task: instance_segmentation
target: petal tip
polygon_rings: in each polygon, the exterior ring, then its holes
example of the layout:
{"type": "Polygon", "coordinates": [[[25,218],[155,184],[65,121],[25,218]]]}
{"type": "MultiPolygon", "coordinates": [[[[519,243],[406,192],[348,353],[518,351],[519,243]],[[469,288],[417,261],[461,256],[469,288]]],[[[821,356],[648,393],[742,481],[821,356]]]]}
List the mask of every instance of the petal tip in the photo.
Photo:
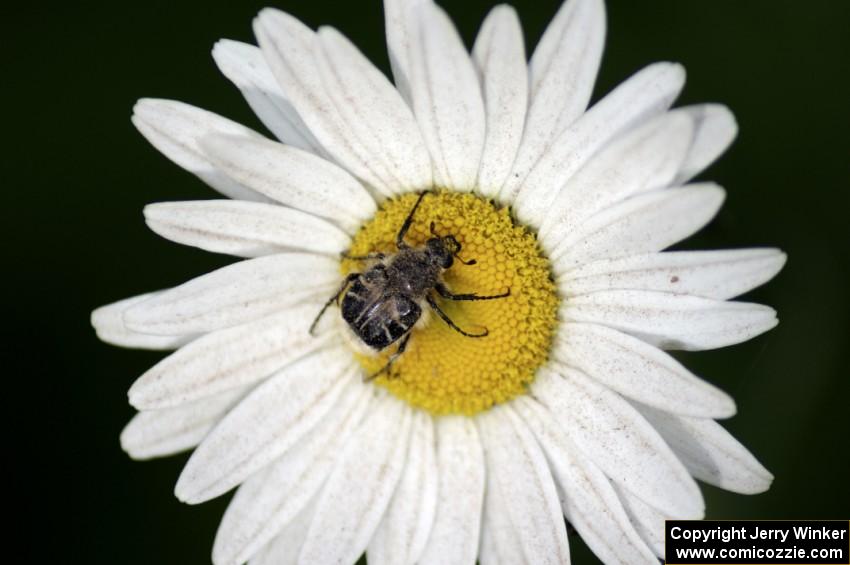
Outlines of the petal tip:
{"type": "Polygon", "coordinates": [[[141,379],[137,379],[131,386],[127,392],[127,396],[129,404],[140,411],[148,408],[144,392],[144,386],[139,384],[141,379]]]}
{"type": "Polygon", "coordinates": [[[137,420],[134,418],[123,429],[119,437],[119,443],[122,450],[133,460],[140,461],[151,459],[152,456],[144,452],[142,444],[142,439],[139,435],[138,431],[138,427],[133,424],[137,420]]]}
{"type": "Polygon", "coordinates": [[[753,460],[753,466],[745,479],[738,484],[734,485],[734,488],[725,488],[738,494],[749,495],[755,495],[767,492],[771,487],[774,480],[774,475],[756,460],[753,460]]]}
{"type": "Polygon", "coordinates": [[[719,209],[726,200],[727,193],[724,187],[716,183],[704,183],[702,185],[705,191],[709,196],[712,205],[716,206],[719,209]]]}
{"type": "Polygon", "coordinates": [[[773,267],[774,273],[768,278],[771,279],[779,273],[783,269],[787,262],[789,256],[785,252],[780,249],[776,248],[771,248],[774,253],[773,260],[774,260],[773,267]]]}
{"type": "Polygon", "coordinates": [[[518,15],[515,8],[511,5],[506,3],[502,3],[497,5],[492,8],[490,13],[494,16],[507,17],[516,17],[518,20],[518,15]]]}
{"type": "Polygon", "coordinates": [[[92,327],[98,333],[105,324],[105,319],[108,314],[107,306],[100,306],[91,312],[89,320],[92,327]]]}
{"type": "Polygon", "coordinates": [[[143,206],[142,214],[144,218],[147,223],[154,221],[161,218],[163,210],[169,203],[150,203],[143,206]]]}
{"type": "Polygon", "coordinates": [[[771,487],[775,477],[769,470],[762,466],[759,470],[758,478],[762,481],[760,484],[754,488],[752,494],[759,494],[768,491],[771,487]]]}
{"type": "Polygon", "coordinates": [[[144,121],[148,121],[154,118],[164,109],[171,106],[185,105],[184,104],[173,100],[159,98],[145,97],[137,100],[133,107],[133,117],[144,121]]]}
{"type": "Polygon", "coordinates": [[[715,103],[708,106],[708,112],[713,113],[716,120],[718,120],[731,135],[733,137],[738,133],[738,122],[730,108],[724,104],[715,103]]]}
{"type": "Polygon", "coordinates": [[[189,472],[192,461],[191,457],[179,478],[174,489],[174,495],[180,502],[191,505],[198,504],[206,500],[198,496],[196,481],[189,472]]]}
{"type": "Polygon", "coordinates": [[[672,61],[662,63],[666,64],[672,73],[681,77],[681,79],[684,83],[687,74],[685,66],[681,63],[672,61]]]}
{"type": "Polygon", "coordinates": [[[279,17],[284,14],[281,10],[271,7],[264,7],[256,14],[255,20],[268,20],[274,18],[279,17]]]}
{"type": "Polygon", "coordinates": [[[722,419],[731,418],[737,414],[737,405],[733,397],[726,393],[721,391],[720,393],[721,397],[718,406],[717,415],[713,418],[722,419]]]}
{"type": "Polygon", "coordinates": [[[238,63],[236,53],[237,50],[245,49],[248,45],[241,42],[225,38],[221,38],[214,43],[210,53],[223,74],[227,75],[226,68],[230,66],[238,63]]]}
{"type": "Polygon", "coordinates": [[[685,84],[687,77],[686,69],[683,64],[672,61],[660,61],[650,65],[647,68],[657,69],[659,73],[659,82],[668,82],[676,86],[673,89],[677,94],[685,84]],[[662,81],[660,78],[667,74],[669,78],[665,77],[662,81]]]}

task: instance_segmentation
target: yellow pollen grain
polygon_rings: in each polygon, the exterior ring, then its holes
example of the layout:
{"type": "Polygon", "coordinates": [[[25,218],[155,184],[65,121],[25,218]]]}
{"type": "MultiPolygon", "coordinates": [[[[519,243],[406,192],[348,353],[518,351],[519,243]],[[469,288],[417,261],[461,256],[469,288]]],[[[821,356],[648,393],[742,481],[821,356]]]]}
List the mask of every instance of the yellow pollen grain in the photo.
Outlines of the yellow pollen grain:
{"type": "MultiPolygon", "coordinates": [[[[436,415],[453,414],[473,415],[525,393],[538,368],[546,362],[557,320],[558,297],[548,263],[531,231],[513,221],[508,210],[472,194],[436,190],[423,198],[405,240],[409,245],[419,247],[432,236],[428,226],[433,221],[440,236],[452,235],[462,244],[461,259],[476,259],[476,265],[464,265],[457,261],[443,275],[443,280],[453,293],[500,294],[510,289],[510,297],[487,301],[450,301],[435,295],[439,305],[457,325],[471,333],[489,332],[485,338],[470,338],[457,333],[424,306],[423,315],[429,317],[426,324],[413,330],[407,349],[393,364],[391,375],[378,377],[374,382],[410,404],[436,415]]],[[[355,235],[349,254],[357,257],[375,252],[396,253],[395,235],[416,201],[417,194],[408,194],[385,202],[373,218],[355,235]]],[[[375,374],[398,345],[394,344],[375,356],[354,352],[366,375],[375,374]]],[[[341,273],[361,272],[369,268],[369,262],[342,260],[341,273]]]]}

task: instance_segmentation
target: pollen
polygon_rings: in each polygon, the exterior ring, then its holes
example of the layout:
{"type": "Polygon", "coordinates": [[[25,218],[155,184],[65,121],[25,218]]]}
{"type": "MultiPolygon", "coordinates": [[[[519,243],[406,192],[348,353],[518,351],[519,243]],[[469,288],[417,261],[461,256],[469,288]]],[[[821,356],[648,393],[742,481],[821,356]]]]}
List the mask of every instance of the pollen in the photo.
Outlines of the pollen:
{"type": "MultiPolygon", "coordinates": [[[[427,195],[421,202],[405,240],[411,246],[421,246],[431,237],[430,224],[434,221],[436,233],[442,236],[453,235],[463,247],[459,254],[464,261],[475,260],[475,265],[465,265],[457,260],[443,275],[443,280],[451,292],[458,294],[496,295],[511,290],[508,297],[486,301],[452,301],[433,294],[441,309],[461,328],[470,333],[480,334],[486,327],[487,335],[479,338],[465,337],[454,330],[424,305],[422,319],[413,330],[406,351],[393,363],[389,372],[372,381],[410,404],[436,415],[453,414],[474,415],[525,393],[538,368],[546,362],[557,322],[558,297],[548,260],[543,254],[533,233],[513,220],[509,210],[473,194],[439,191],[427,195]]],[[[417,198],[417,194],[408,194],[385,202],[373,218],[356,234],[349,252],[353,257],[382,252],[389,255],[396,252],[395,237],[417,198]]],[[[394,344],[378,354],[366,354],[361,348],[354,353],[367,375],[376,374],[398,346],[394,344]]],[[[346,259],[341,262],[341,273],[362,272],[369,263],[346,259]]]]}

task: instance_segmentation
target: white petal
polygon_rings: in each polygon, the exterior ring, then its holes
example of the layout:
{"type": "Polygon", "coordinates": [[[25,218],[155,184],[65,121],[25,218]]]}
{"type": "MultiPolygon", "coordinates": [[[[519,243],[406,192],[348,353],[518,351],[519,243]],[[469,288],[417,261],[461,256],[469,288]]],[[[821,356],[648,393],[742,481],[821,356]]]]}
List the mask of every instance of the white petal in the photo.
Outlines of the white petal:
{"type": "Polygon", "coordinates": [[[283,143],[323,156],[324,151],[285,96],[276,81],[260,49],[253,45],[225,39],[217,42],[213,49],[213,57],[221,72],[237,86],[254,112],[272,133],[283,143]]]}
{"type": "Polygon", "coordinates": [[[131,330],[167,335],[208,332],[255,320],[313,297],[329,297],[339,282],[336,261],[325,256],[297,253],[284,253],[238,262],[199,277],[129,308],[124,315],[125,323],[131,330]]]}
{"type": "MultiPolygon", "coordinates": [[[[255,383],[291,362],[329,344],[328,337],[310,335],[309,327],[325,301],[308,301],[257,321],[210,333],[201,337],[162,360],[147,371],[130,387],[129,396],[132,405],[141,409],[156,409],[179,405],[235,388],[255,383]]],[[[347,351],[340,349],[339,355],[346,355],[347,351]]]]}
{"type": "Polygon", "coordinates": [[[217,167],[231,177],[261,193],[285,205],[335,222],[349,233],[354,233],[362,224],[373,216],[376,209],[375,202],[361,184],[343,169],[313,154],[267,140],[251,139],[228,136],[213,136],[202,139],[201,145],[205,153],[217,167]]]}
{"type": "Polygon", "coordinates": [[[669,108],[684,84],[685,70],[679,65],[668,63],[656,63],[643,69],[626,80],[591,108],[571,126],[557,137],[537,161],[522,165],[517,161],[500,194],[502,202],[514,202],[517,215],[520,221],[529,225],[540,225],[552,201],[570,177],[592,156],[620,133],[669,108]]]}
{"type": "Polygon", "coordinates": [[[175,491],[178,498],[187,503],[200,503],[220,495],[237,485],[284,453],[316,425],[335,405],[342,391],[354,377],[355,371],[349,359],[340,358],[339,351],[334,348],[307,357],[286,367],[257,388],[226,416],[222,421],[195,451],[180,476],[175,491]]]}
{"type": "Polygon", "coordinates": [[[602,324],[631,334],[647,342],[663,349],[703,350],[727,346],[745,341],[770,329],[778,323],[773,308],[753,303],[719,301],[683,295],[646,291],[631,291],[611,290],[575,297],[567,301],[563,314],[565,320],[602,324]]]}
{"type": "MultiPolygon", "coordinates": [[[[529,62],[530,78],[529,108],[522,140],[513,168],[514,174],[525,175],[558,140],[558,136],[574,123],[585,110],[590,98],[601,58],[605,35],[605,9],[602,0],[567,0],[563,5],[544,33],[529,62]]],[[[503,200],[508,195],[503,192],[503,200]]]]}
{"type": "Polygon", "coordinates": [[[128,329],[124,322],[124,314],[127,309],[161,294],[161,292],[154,292],[136,296],[118,301],[111,304],[102,306],[94,310],[91,315],[91,323],[96,331],[98,338],[107,343],[123,347],[156,350],[169,350],[178,348],[194,339],[195,335],[180,335],[164,336],[141,333],[128,329]]]}
{"type": "Polygon", "coordinates": [[[472,190],[475,186],[485,139],[485,115],[483,99],[474,66],[452,22],[442,9],[431,3],[421,3],[409,15],[412,19],[411,27],[410,76],[412,106],[430,154],[433,166],[434,182],[437,186],[459,190],[472,190]]]}
{"type": "MultiPolygon", "coordinates": [[[[481,565],[506,565],[512,562],[504,559],[497,546],[495,538],[496,537],[495,528],[486,516],[482,525],[481,541],[477,563],[481,565]]],[[[512,563],[518,563],[520,558],[512,563]]]]}
{"type": "Polygon", "coordinates": [[[200,248],[209,251],[245,257],[255,257],[287,251],[306,251],[330,255],[336,257],[350,245],[350,237],[334,224],[310,214],[291,208],[268,204],[223,200],[176,202],[159,203],[146,206],[144,212],[147,225],[156,233],[175,242],[200,248]]]}
{"type": "Polygon", "coordinates": [[[602,290],[648,290],[690,295],[721,300],[733,298],[763,284],[774,277],[784,266],[787,256],[779,250],[771,248],[743,249],[711,251],[683,251],[643,254],[617,259],[596,261],[571,270],[559,279],[559,289],[565,296],[570,297],[602,290]]]}
{"type": "Polygon", "coordinates": [[[296,565],[300,551],[315,512],[315,498],[271,541],[263,547],[264,548],[249,560],[248,565],[296,565]]]}
{"type": "Polygon", "coordinates": [[[299,558],[300,564],[331,563],[354,563],[362,555],[390,500],[402,473],[409,440],[412,412],[407,405],[393,397],[384,397],[378,403],[345,446],[318,500],[316,516],[310,528],[299,558]]]}
{"type": "Polygon", "coordinates": [[[471,565],[475,562],[481,525],[485,483],[485,464],[483,451],[476,428],[470,419],[460,416],[447,416],[436,419],[437,439],[437,460],[439,471],[438,498],[435,519],[425,549],[419,561],[420,565],[471,565]]]}
{"type": "Polygon", "coordinates": [[[122,431],[120,439],[122,448],[134,459],[146,459],[170,455],[196,446],[218,422],[246,393],[251,387],[240,387],[197,401],[172,408],[142,411],[135,416],[122,431]]]}
{"type": "MultiPolygon", "coordinates": [[[[649,546],[656,555],[663,558],[664,553],[665,519],[676,519],[676,517],[662,512],[642,500],[633,494],[619,486],[616,483],[612,485],[617,493],[628,516],[638,534],[649,546]]],[[[702,515],[697,518],[702,520],[702,515]]]]}
{"type": "Polygon", "coordinates": [[[522,29],[515,10],[508,5],[499,5],[492,9],[482,24],[474,45],[472,54],[482,88],[486,117],[486,137],[478,175],[477,190],[486,197],[496,197],[513,164],[522,137],[528,98],[528,75],[522,29]]]}
{"type": "Polygon", "coordinates": [[[140,99],[135,106],[132,122],[147,140],[168,158],[183,168],[197,176],[213,188],[226,196],[236,199],[262,201],[269,201],[266,197],[235,181],[224,174],[205,156],[197,142],[209,134],[225,134],[247,138],[261,138],[256,132],[227,119],[207,111],[176,101],[153,99],[140,99]]]}
{"type": "Polygon", "coordinates": [[[696,232],[709,222],[720,208],[725,197],[723,189],[715,185],[707,183],[679,188],[655,191],[636,196],[596,214],[577,229],[569,230],[567,226],[557,225],[548,241],[557,242],[550,254],[558,274],[593,260],[623,257],[632,254],[659,251],[684,239],[696,232]]]}
{"type": "Polygon", "coordinates": [[[264,9],[255,21],[254,31],[271,69],[286,96],[323,147],[344,167],[384,196],[392,196],[404,188],[426,186],[430,180],[426,155],[410,111],[385,77],[349,43],[335,32],[324,30],[318,35],[291,16],[276,10],[264,9]],[[398,132],[392,128],[393,119],[397,121],[398,132]]]}
{"type": "MultiPolygon", "coordinates": [[[[532,564],[525,559],[521,542],[517,531],[514,527],[511,518],[506,510],[506,503],[493,474],[489,469],[489,462],[488,469],[481,532],[481,542],[480,561],[481,565],[501,565],[532,564]]],[[[471,565],[475,561],[468,561],[467,565],[471,565]]]]}
{"type": "Polygon", "coordinates": [[[389,196],[430,187],[432,183],[431,162],[416,120],[411,110],[385,76],[351,43],[335,29],[326,27],[319,30],[319,47],[316,58],[329,96],[335,103],[345,123],[345,131],[353,146],[360,146],[368,150],[363,164],[375,169],[381,164],[380,176],[384,194],[389,196]]]}
{"type": "Polygon", "coordinates": [[[694,119],[696,126],[694,139],[689,147],[687,155],[674,182],[680,184],[686,182],[701,172],[726,150],[736,137],[738,129],[734,116],[727,107],[717,104],[704,104],[679,108],[678,110],[689,113],[694,119]]]}
{"type": "Polygon", "coordinates": [[[437,491],[440,477],[436,461],[434,422],[432,416],[418,410],[414,415],[405,469],[390,504],[369,544],[367,552],[370,565],[417,563],[423,551],[433,525],[437,501],[437,491]]]}
{"type": "Polygon", "coordinates": [[[288,526],[311,501],[324,483],[336,463],[337,456],[361,421],[369,406],[371,391],[361,383],[352,381],[343,392],[339,401],[319,424],[276,461],[251,477],[239,488],[227,509],[217,533],[213,551],[213,560],[217,565],[242,563],[266,544],[280,531],[288,526]]]}
{"type": "Polygon", "coordinates": [[[627,565],[644,562],[655,564],[654,557],[633,527],[617,495],[604,473],[582,455],[572,444],[549,412],[538,403],[527,397],[519,397],[512,405],[524,419],[546,453],[553,475],[558,487],[561,504],[564,514],[591,550],[605,563],[619,563],[627,565]]]}
{"type": "Polygon", "coordinates": [[[528,120],[528,128],[536,131],[538,136],[546,129],[558,135],[584,112],[590,99],[600,62],[606,32],[605,7],[601,0],[569,0],[563,4],[548,26],[535,49],[530,61],[531,99],[528,120]]]}
{"type": "Polygon", "coordinates": [[[660,433],[689,470],[696,478],[723,489],[744,494],[756,494],[768,490],[773,479],[772,475],[753,455],[719,424],[710,419],[684,417],[659,411],[639,404],[637,408],[660,433]]]}
{"type": "Polygon", "coordinates": [[[488,472],[493,478],[494,487],[499,491],[503,506],[499,511],[507,515],[518,538],[525,558],[524,562],[535,564],[556,564],[569,563],[570,559],[566,531],[556,489],[544,454],[534,437],[525,425],[507,405],[500,405],[481,415],[477,420],[482,436],[486,456],[488,472]]]}
{"type": "Polygon", "coordinates": [[[431,0],[385,0],[383,3],[384,7],[385,23],[388,53],[394,80],[396,87],[401,95],[412,108],[412,99],[410,85],[410,78],[411,23],[410,13],[418,6],[425,3],[432,4],[431,0]]]}
{"type": "Polygon", "coordinates": [[[670,184],[680,167],[693,134],[693,124],[689,115],[679,112],[669,112],[628,133],[612,143],[595,156],[566,183],[553,202],[538,231],[539,236],[547,247],[553,248],[558,241],[549,237],[555,227],[555,237],[574,231],[591,216],[629,197],[654,189],[666,187],[670,184]]]}
{"type": "Polygon", "coordinates": [[[622,398],[574,369],[559,366],[557,375],[549,370],[540,370],[531,388],[533,395],[550,410],[572,442],[611,479],[643,499],[676,515],[690,516],[702,514],[704,507],[701,493],[689,473],[652,426],[622,398]]]}
{"type": "Polygon", "coordinates": [[[734,400],[724,392],[695,376],[668,354],[638,339],[605,326],[583,323],[567,323],[561,326],[554,353],[556,359],[579,370],[622,395],[668,412],[688,416],[720,418],[732,416],[735,412],[734,400]]]}

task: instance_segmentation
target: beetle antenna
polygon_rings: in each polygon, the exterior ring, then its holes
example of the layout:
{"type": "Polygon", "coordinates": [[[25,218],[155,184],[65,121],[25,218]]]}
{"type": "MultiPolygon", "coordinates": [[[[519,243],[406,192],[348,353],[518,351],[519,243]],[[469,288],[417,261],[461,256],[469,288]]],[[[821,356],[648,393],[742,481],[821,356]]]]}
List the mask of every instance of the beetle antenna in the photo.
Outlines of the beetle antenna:
{"type": "Polygon", "coordinates": [[[459,255],[458,253],[453,253],[454,257],[460,262],[465,265],[474,265],[478,263],[475,259],[471,259],[468,261],[463,260],[459,255]]]}

